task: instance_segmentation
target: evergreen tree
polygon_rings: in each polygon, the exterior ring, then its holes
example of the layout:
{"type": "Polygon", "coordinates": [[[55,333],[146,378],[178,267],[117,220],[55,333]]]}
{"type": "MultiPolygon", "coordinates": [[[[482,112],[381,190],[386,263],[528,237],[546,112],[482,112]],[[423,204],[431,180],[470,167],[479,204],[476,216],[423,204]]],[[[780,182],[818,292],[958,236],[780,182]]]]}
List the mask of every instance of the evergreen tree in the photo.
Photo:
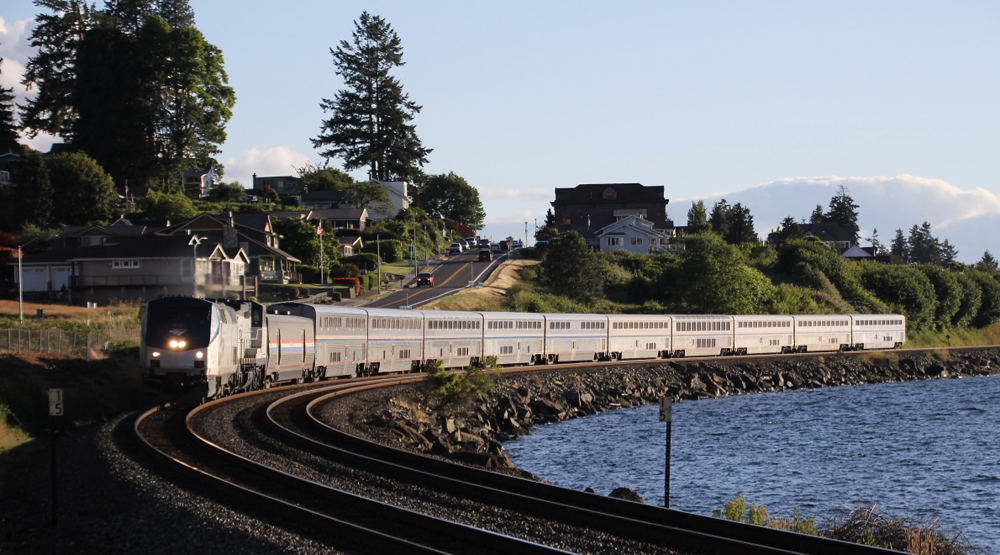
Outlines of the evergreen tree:
{"type": "Polygon", "coordinates": [[[899,257],[904,262],[908,262],[910,257],[908,244],[904,235],[901,229],[896,229],[895,236],[890,245],[890,254],[899,257]]]}
{"type": "Polygon", "coordinates": [[[725,199],[721,199],[720,201],[714,204],[709,220],[712,231],[724,237],[729,233],[730,221],[730,207],[725,199]]]}
{"type": "Polygon", "coordinates": [[[127,34],[135,35],[155,13],[155,7],[152,1],[148,0],[106,0],[104,13],[112,19],[116,28],[127,34]]]}
{"type": "Polygon", "coordinates": [[[842,185],[838,187],[838,192],[831,200],[829,206],[829,211],[823,215],[823,222],[836,224],[843,227],[851,232],[855,244],[858,242],[860,229],[857,222],[858,218],[857,210],[859,207],[848,194],[848,189],[842,185]]]}
{"type": "Polygon", "coordinates": [[[909,237],[907,241],[909,257],[907,262],[920,263],[940,263],[941,259],[940,254],[941,250],[939,241],[933,235],[931,231],[931,227],[928,222],[924,222],[919,228],[915,225],[911,227],[909,237]]]}
{"type": "Polygon", "coordinates": [[[821,205],[816,205],[816,206],[810,216],[809,221],[810,224],[819,224],[824,223],[824,213],[821,205]]]}
{"type": "MultiPolygon", "coordinates": [[[[13,89],[9,88],[0,87],[0,154],[2,154],[15,151],[19,149],[19,140],[15,118],[15,109],[13,89]]],[[[2,68],[3,58],[0,58],[0,75],[2,75],[2,68]]]]}
{"type": "Polygon", "coordinates": [[[753,218],[748,207],[742,207],[741,203],[737,203],[730,208],[728,217],[729,227],[724,237],[729,244],[734,244],[751,243],[755,244],[759,242],[759,238],[754,228],[753,218]]]}
{"type": "Polygon", "coordinates": [[[333,100],[322,98],[321,106],[325,112],[332,112],[332,117],[322,123],[320,135],[311,141],[325,158],[342,157],[346,171],[367,167],[370,179],[383,181],[410,180],[417,176],[431,150],[423,147],[411,122],[422,108],[403,93],[401,83],[388,72],[394,68],[403,65],[401,40],[388,23],[380,17],[363,12],[355,27],[351,43],[343,39],[336,50],[331,49],[337,74],[344,79],[345,88],[337,92],[333,100]]]}
{"type": "Polygon", "coordinates": [[[224,128],[236,99],[224,70],[221,52],[206,41],[198,30],[190,27],[172,29],[160,16],[152,15],[136,34],[130,34],[106,22],[91,29],[80,44],[77,65],[76,106],[79,116],[74,128],[74,146],[88,153],[122,185],[179,183],[182,170],[209,167],[226,136],[224,128]]]}
{"type": "Polygon", "coordinates": [[[547,211],[542,227],[537,228],[534,236],[536,241],[545,240],[549,240],[559,235],[558,227],[556,225],[554,215],[550,207],[547,211]]]}
{"type": "Polygon", "coordinates": [[[885,247],[881,243],[878,238],[878,232],[876,227],[873,231],[870,241],[871,245],[876,256],[885,254],[885,247]]]}
{"type": "Polygon", "coordinates": [[[790,239],[797,239],[803,237],[803,233],[798,223],[791,216],[787,216],[782,221],[777,231],[773,232],[769,237],[769,241],[772,241],[776,246],[780,246],[786,241],[790,239]]]}
{"type": "Polygon", "coordinates": [[[40,13],[35,16],[37,24],[29,38],[30,45],[38,51],[27,62],[22,82],[30,89],[36,86],[38,92],[22,109],[22,125],[33,138],[41,131],[69,140],[77,112],[74,100],[76,89],[76,61],[79,44],[94,22],[94,14],[87,4],[79,0],[35,0],[35,5],[52,13],[40,13]]]}
{"type": "Polygon", "coordinates": [[[940,255],[942,263],[949,264],[956,261],[958,253],[957,249],[951,244],[947,238],[940,244],[940,255]]]}
{"type": "Polygon", "coordinates": [[[985,272],[995,274],[998,270],[998,262],[987,249],[980,261],[975,264],[975,269],[985,272]]]}
{"type": "Polygon", "coordinates": [[[170,26],[176,29],[184,27],[196,27],[195,18],[193,10],[190,5],[188,0],[158,0],[156,11],[170,26]]]}
{"type": "Polygon", "coordinates": [[[708,219],[707,212],[703,201],[692,201],[692,205],[687,214],[687,234],[693,234],[702,233],[711,229],[708,219]]]}

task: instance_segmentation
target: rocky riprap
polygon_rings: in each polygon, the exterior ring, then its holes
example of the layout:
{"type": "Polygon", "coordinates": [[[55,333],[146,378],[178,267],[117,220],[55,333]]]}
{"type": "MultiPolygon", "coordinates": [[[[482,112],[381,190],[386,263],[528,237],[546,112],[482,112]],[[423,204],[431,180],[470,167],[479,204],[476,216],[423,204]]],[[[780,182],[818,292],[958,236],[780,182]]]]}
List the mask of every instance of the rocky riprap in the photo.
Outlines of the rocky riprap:
{"type": "Polygon", "coordinates": [[[938,351],[927,354],[867,353],[859,356],[832,354],[809,357],[755,359],[751,361],[722,361],[674,360],[656,364],[630,365],[571,371],[552,370],[500,378],[493,395],[478,397],[467,410],[452,416],[435,415],[434,401],[425,388],[410,386],[394,390],[382,402],[367,397],[365,404],[384,407],[354,421],[355,431],[409,450],[451,458],[487,468],[518,472],[501,444],[505,441],[519,438],[537,424],[551,423],[619,408],[658,402],[664,394],[675,400],[691,400],[750,393],[953,377],[1000,374],[1000,350],[972,350],[953,352],[938,351]]]}

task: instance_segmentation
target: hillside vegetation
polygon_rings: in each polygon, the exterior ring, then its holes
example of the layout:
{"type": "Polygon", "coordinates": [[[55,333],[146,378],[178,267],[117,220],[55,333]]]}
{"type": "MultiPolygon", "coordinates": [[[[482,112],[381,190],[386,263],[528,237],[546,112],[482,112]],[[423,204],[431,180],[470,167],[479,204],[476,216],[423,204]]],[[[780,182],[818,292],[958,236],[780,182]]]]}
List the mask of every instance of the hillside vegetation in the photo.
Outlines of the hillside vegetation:
{"type": "MultiPolygon", "coordinates": [[[[680,254],[634,255],[624,251],[594,252],[579,235],[570,232],[540,255],[541,264],[520,269],[521,280],[509,287],[501,305],[503,310],[535,312],[728,314],[815,314],[900,313],[906,316],[910,345],[932,346],[1000,343],[1000,282],[996,273],[958,264],[944,266],[929,264],[912,265],[849,261],[823,243],[808,239],[790,239],[776,249],[760,245],[731,245],[711,231],[686,237],[686,249],[680,254]]],[[[495,300],[487,307],[497,309],[495,300]]]]}

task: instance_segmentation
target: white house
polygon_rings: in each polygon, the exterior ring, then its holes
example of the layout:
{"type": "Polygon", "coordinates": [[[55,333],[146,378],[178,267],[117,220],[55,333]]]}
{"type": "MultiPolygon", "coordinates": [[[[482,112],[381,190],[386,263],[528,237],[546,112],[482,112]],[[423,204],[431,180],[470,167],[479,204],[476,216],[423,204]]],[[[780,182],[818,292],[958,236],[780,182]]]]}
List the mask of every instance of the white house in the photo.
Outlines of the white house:
{"type": "Polygon", "coordinates": [[[637,254],[647,254],[658,251],[668,243],[669,235],[666,231],[655,229],[651,221],[633,215],[623,218],[600,229],[595,232],[599,248],[603,251],[614,250],[625,250],[637,254]]]}
{"type": "Polygon", "coordinates": [[[401,210],[408,208],[412,202],[412,198],[409,196],[408,187],[408,182],[404,181],[376,181],[386,187],[390,204],[394,209],[393,214],[397,213],[401,210]]]}

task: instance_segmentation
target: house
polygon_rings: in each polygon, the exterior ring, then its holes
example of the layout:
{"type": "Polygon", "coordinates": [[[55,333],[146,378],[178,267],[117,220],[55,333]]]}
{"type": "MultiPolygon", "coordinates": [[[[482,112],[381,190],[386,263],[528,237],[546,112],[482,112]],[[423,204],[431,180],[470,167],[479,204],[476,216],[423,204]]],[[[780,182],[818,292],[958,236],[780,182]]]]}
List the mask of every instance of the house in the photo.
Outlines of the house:
{"type": "Polygon", "coordinates": [[[799,224],[799,227],[805,237],[812,236],[827,244],[831,247],[842,253],[855,245],[854,236],[852,232],[846,228],[838,224],[830,223],[822,224],[799,224]]]}
{"type": "Polygon", "coordinates": [[[107,303],[113,300],[143,301],[165,295],[185,295],[209,298],[240,298],[256,292],[245,276],[249,261],[242,248],[227,249],[202,237],[183,234],[167,235],[151,233],[137,237],[125,237],[88,247],[62,247],[24,258],[21,263],[20,279],[23,293],[28,296],[62,296],[70,302],[90,302],[107,303]]]}
{"type": "Polygon", "coordinates": [[[291,195],[301,193],[302,189],[300,183],[300,178],[295,176],[276,176],[258,177],[256,173],[253,174],[253,190],[262,191],[267,188],[271,188],[280,195],[291,195]]]}
{"type": "Polygon", "coordinates": [[[84,247],[95,246],[124,237],[137,237],[158,230],[163,229],[166,225],[153,222],[143,222],[135,223],[121,216],[119,219],[106,226],[66,226],[54,242],[56,246],[67,247],[84,247]]]}
{"type": "Polygon", "coordinates": [[[551,204],[556,225],[562,228],[569,225],[574,219],[590,215],[591,219],[610,210],[612,215],[617,212],[620,219],[631,215],[640,216],[652,223],[655,228],[668,229],[673,228],[673,222],[667,218],[666,209],[669,200],[664,197],[664,186],[644,186],[638,183],[610,183],[608,184],[582,184],[572,188],[555,188],[555,199],[551,204]]]}
{"type": "Polygon", "coordinates": [[[338,252],[343,256],[352,256],[361,252],[363,245],[362,239],[359,237],[353,237],[341,236],[336,238],[339,243],[338,252]]]}
{"type": "Polygon", "coordinates": [[[292,255],[280,249],[280,236],[273,228],[271,217],[267,213],[218,215],[203,214],[156,232],[162,235],[195,235],[205,237],[210,241],[217,242],[227,249],[242,248],[249,262],[247,276],[261,282],[296,283],[301,282],[301,277],[295,269],[301,261],[292,255]]]}
{"type": "Polygon", "coordinates": [[[343,192],[339,191],[316,191],[302,194],[298,199],[298,205],[307,208],[316,210],[336,208],[340,208],[345,203],[345,196],[343,192]]]}
{"type": "Polygon", "coordinates": [[[311,211],[307,219],[312,219],[321,218],[329,221],[332,228],[337,229],[354,229],[362,231],[366,228],[369,220],[368,210],[364,208],[331,208],[311,211]]]}
{"type": "Polygon", "coordinates": [[[634,254],[648,254],[661,251],[668,244],[670,233],[663,230],[656,229],[651,221],[632,215],[613,222],[595,231],[598,248],[603,251],[616,250],[625,250],[634,254]]]}
{"type": "Polygon", "coordinates": [[[393,209],[389,215],[390,217],[396,214],[401,210],[406,209],[410,206],[413,200],[409,193],[408,182],[404,181],[376,181],[386,187],[389,200],[389,204],[393,209]]]}
{"type": "Polygon", "coordinates": [[[862,247],[855,245],[844,251],[841,255],[844,258],[854,260],[870,260],[875,258],[874,253],[874,247],[862,247]]]}
{"type": "Polygon", "coordinates": [[[212,189],[220,183],[220,179],[214,164],[205,169],[199,170],[187,170],[183,172],[183,182],[185,193],[192,198],[202,198],[208,195],[212,189]]]}
{"type": "Polygon", "coordinates": [[[14,171],[14,167],[20,159],[21,155],[17,153],[9,152],[7,153],[0,154],[0,188],[7,187],[12,184],[12,176],[14,171]]]}

